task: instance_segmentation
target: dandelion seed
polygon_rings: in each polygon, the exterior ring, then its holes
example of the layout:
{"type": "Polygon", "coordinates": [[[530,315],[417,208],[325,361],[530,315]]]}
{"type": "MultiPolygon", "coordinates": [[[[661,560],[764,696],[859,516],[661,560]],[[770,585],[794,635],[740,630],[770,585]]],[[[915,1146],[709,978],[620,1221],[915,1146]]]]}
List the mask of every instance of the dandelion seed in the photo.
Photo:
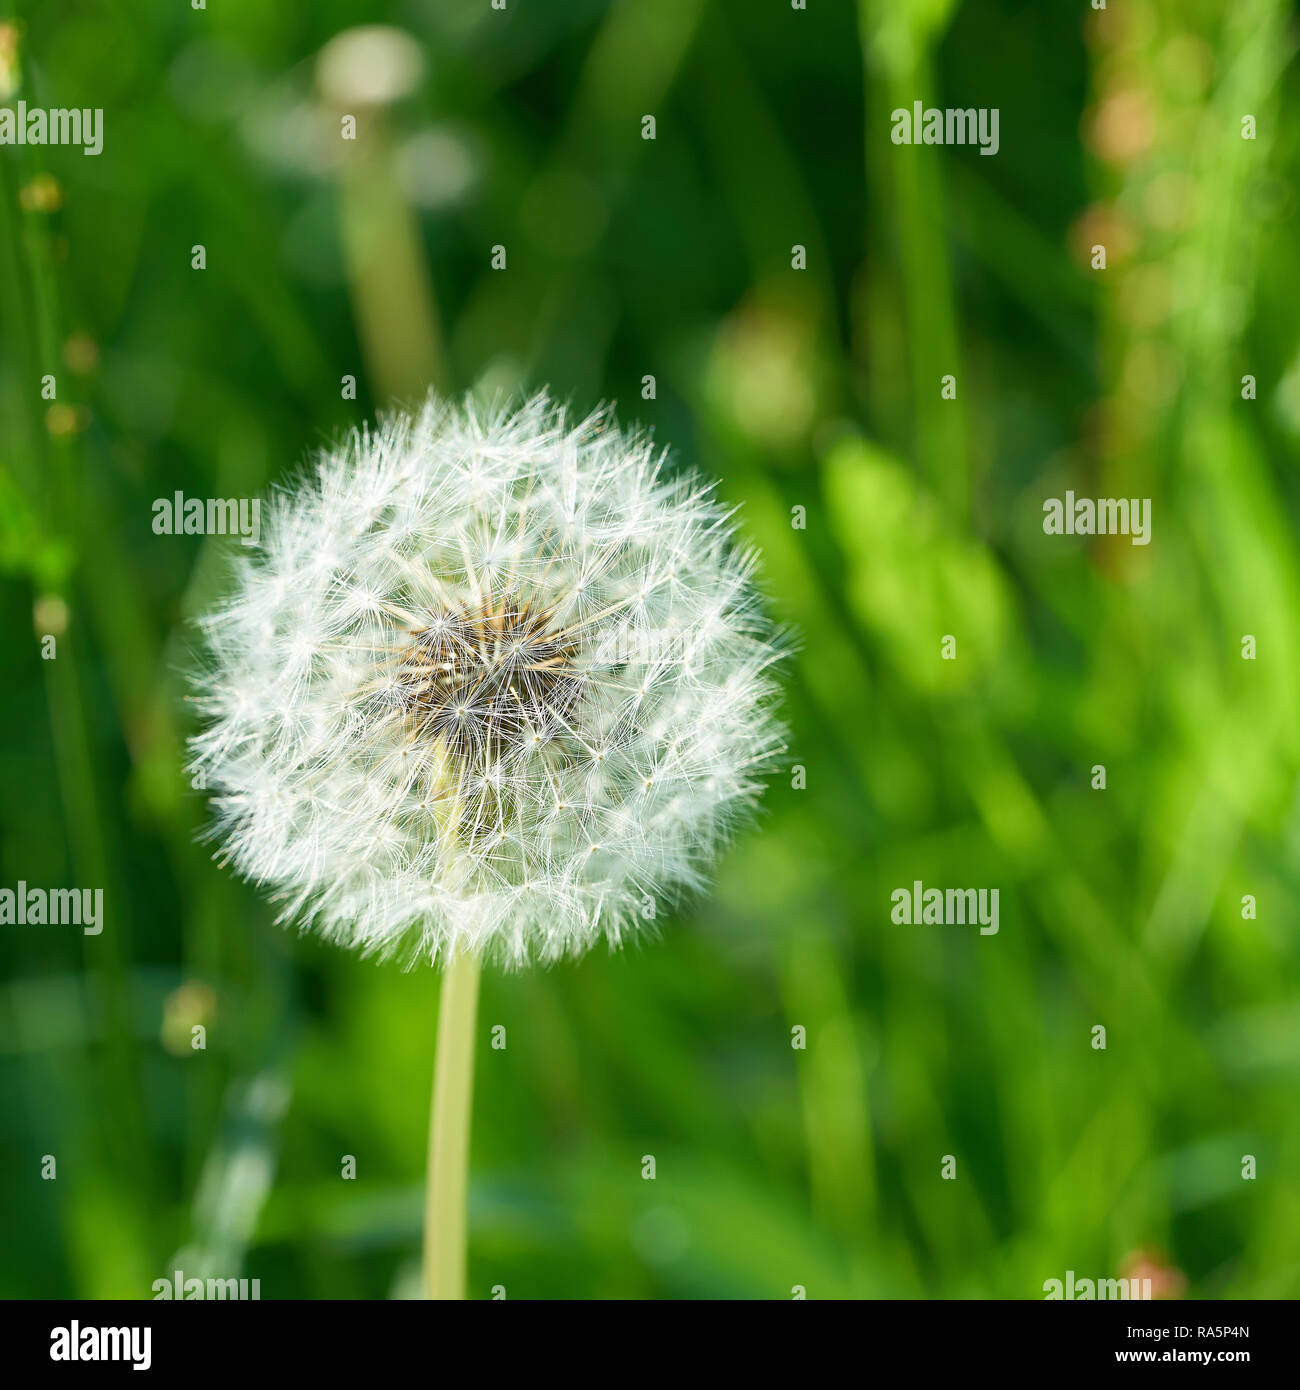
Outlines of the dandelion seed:
{"type": "Polygon", "coordinates": [[[210,658],[198,698],[206,725],[192,743],[193,765],[214,795],[215,833],[235,870],[275,892],[287,917],[340,943],[407,962],[448,960],[463,952],[513,965],[580,954],[600,940],[618,946],[645,922],[645,895],[671,899],[698,885],[734,826],[759,796],[761,776],[781,747],[770,671],[780,651],[752,584],[755,556],[736,544],[728,512],[696,476],[669,471],[646,437],[618,431],[603,412],[576,423],[542,395],[513,412],[430,402],[419,412],[355,434],[264,508],[261,552],[241,560],[233,595],[204,622],[210,658]]]}

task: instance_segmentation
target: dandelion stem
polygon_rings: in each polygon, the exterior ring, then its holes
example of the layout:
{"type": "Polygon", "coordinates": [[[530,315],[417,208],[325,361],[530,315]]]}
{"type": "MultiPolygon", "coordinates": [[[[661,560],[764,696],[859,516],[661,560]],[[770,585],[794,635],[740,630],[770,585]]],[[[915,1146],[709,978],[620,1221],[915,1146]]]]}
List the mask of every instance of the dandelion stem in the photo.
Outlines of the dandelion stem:
{"type": "Polygon", "coordinates": [[[451,960],[444,977],[438,1023],[433,1098],[431,1116],[424,1241],[424,1273],[426,1296],[431,1299],[456,1300],[465,1298],[466,1267],[468,1170],[479,971],[478,957],[468,952],[458,952],[451,960]]]}

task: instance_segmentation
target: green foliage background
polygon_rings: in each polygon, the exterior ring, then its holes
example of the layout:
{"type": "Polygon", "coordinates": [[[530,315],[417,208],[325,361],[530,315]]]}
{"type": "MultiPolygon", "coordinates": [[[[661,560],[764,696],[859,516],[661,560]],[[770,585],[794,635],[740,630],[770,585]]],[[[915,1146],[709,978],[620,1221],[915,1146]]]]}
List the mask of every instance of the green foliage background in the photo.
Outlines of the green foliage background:
{"type": "Polygon", "coordinates": [[[1280,0],[1052,0],[621,1],[225,0],[207,5],[41,0],[0,13],[0,66],[10,102],[105,109],[105,150],[0,149],[0,622],[4,643],[0,883],[104,886],[106,930],[0,929],[0,1294],[145,1297],[171,1270],[260,1277],[263,1297],[384,1297],[414,1288],[438,977],[366,963],[281,931],[259,895],[217,868],[196,840],[206,808],[180,772],[186,621],[220,592],[224,541],[152,534],[155,497],[256,495],[325,439],[433,379],[449,390],[550,387],[582,409],[606,398],[714,476],[766,554],[766,587],[803,642],[790,671],[791,763],[806,767],[805,791],[778,776],[759,826],[726,857],[717,888],[638,949],[484,982],[473,1151],[470,1284],[475,1296],[644,1297],[1039,1297],[1046,1278],[1114,1275],[1142,1252],[1200,1297],[1294,1296],[1300,1287],[1299,572],[1300,317],[1296,15],[1280,0]],[[340,49],[323,88],[320,49],[357,22],[393,24],[413,38],[423,71],[392,104],[365,107],[347,85],[383,75],[340,49]],[[1065,492],[1153,499],[1153,544],[1044,536],[1041,503],[1065,492]],[[914,102],[1001,110],[1000,153],[891,145],[889,112],[914,102]],[[913,882],[1000,888],[1001,932],[891,924],[889,894],[913,882]]]}

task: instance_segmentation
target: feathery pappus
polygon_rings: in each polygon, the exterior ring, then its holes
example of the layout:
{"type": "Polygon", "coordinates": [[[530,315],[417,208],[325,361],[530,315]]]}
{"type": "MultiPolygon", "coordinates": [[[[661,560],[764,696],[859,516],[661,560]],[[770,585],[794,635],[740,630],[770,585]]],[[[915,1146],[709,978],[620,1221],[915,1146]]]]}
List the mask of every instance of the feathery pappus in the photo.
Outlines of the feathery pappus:
{"type": "Polygon", "coordinates": [[[221,857],[282,902],[282,917],[367,953],[432,962],[462,948],[512,965],[579,954],[604,937],[613,947],[653,920],[656,903],[697,887],[783,747],[772,670],[783,650],[755,589],[756,552],[737,543],[730,513],[694,473],[671,471],[647,435],[620,431],[603,410],[576,423],[543,394],[515,409],[456,406],[432,397],[421,410],[354,433],[264,506],[259,548],[238,560],[232,595],[202,622],[207,658],[196,697],[205,725],[191,742],[192,765],[212,795],[221,857]]]}

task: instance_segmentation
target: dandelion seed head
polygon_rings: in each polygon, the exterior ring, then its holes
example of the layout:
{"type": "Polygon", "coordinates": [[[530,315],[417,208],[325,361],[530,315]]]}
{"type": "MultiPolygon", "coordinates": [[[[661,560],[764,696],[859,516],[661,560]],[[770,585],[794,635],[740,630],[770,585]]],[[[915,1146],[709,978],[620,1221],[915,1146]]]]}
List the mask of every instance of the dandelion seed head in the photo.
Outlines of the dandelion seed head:
{"type": "Polygon", "coordinates": [[[782,748],[771,670],[781,650],[753,584],[756,556],[737,545],[728,511],[695,475],[670,471],[646,436],[619,431],[604,411],[576,423],[543,395],[514,410],[451,406],[432,398],[421,411],[357,432],[264,506],[260,549],[240,559],[232,595],[202,622],[208,659],[197,683],[203,727],[191,742],[192,765],[211,792],[222,859],[275,895],[284,916],[343,944],[413,964],[465,948],[513,965],[579,954],[603,938],[615,947],[654,920],[648,904],[698,888],[782,748]]]}

